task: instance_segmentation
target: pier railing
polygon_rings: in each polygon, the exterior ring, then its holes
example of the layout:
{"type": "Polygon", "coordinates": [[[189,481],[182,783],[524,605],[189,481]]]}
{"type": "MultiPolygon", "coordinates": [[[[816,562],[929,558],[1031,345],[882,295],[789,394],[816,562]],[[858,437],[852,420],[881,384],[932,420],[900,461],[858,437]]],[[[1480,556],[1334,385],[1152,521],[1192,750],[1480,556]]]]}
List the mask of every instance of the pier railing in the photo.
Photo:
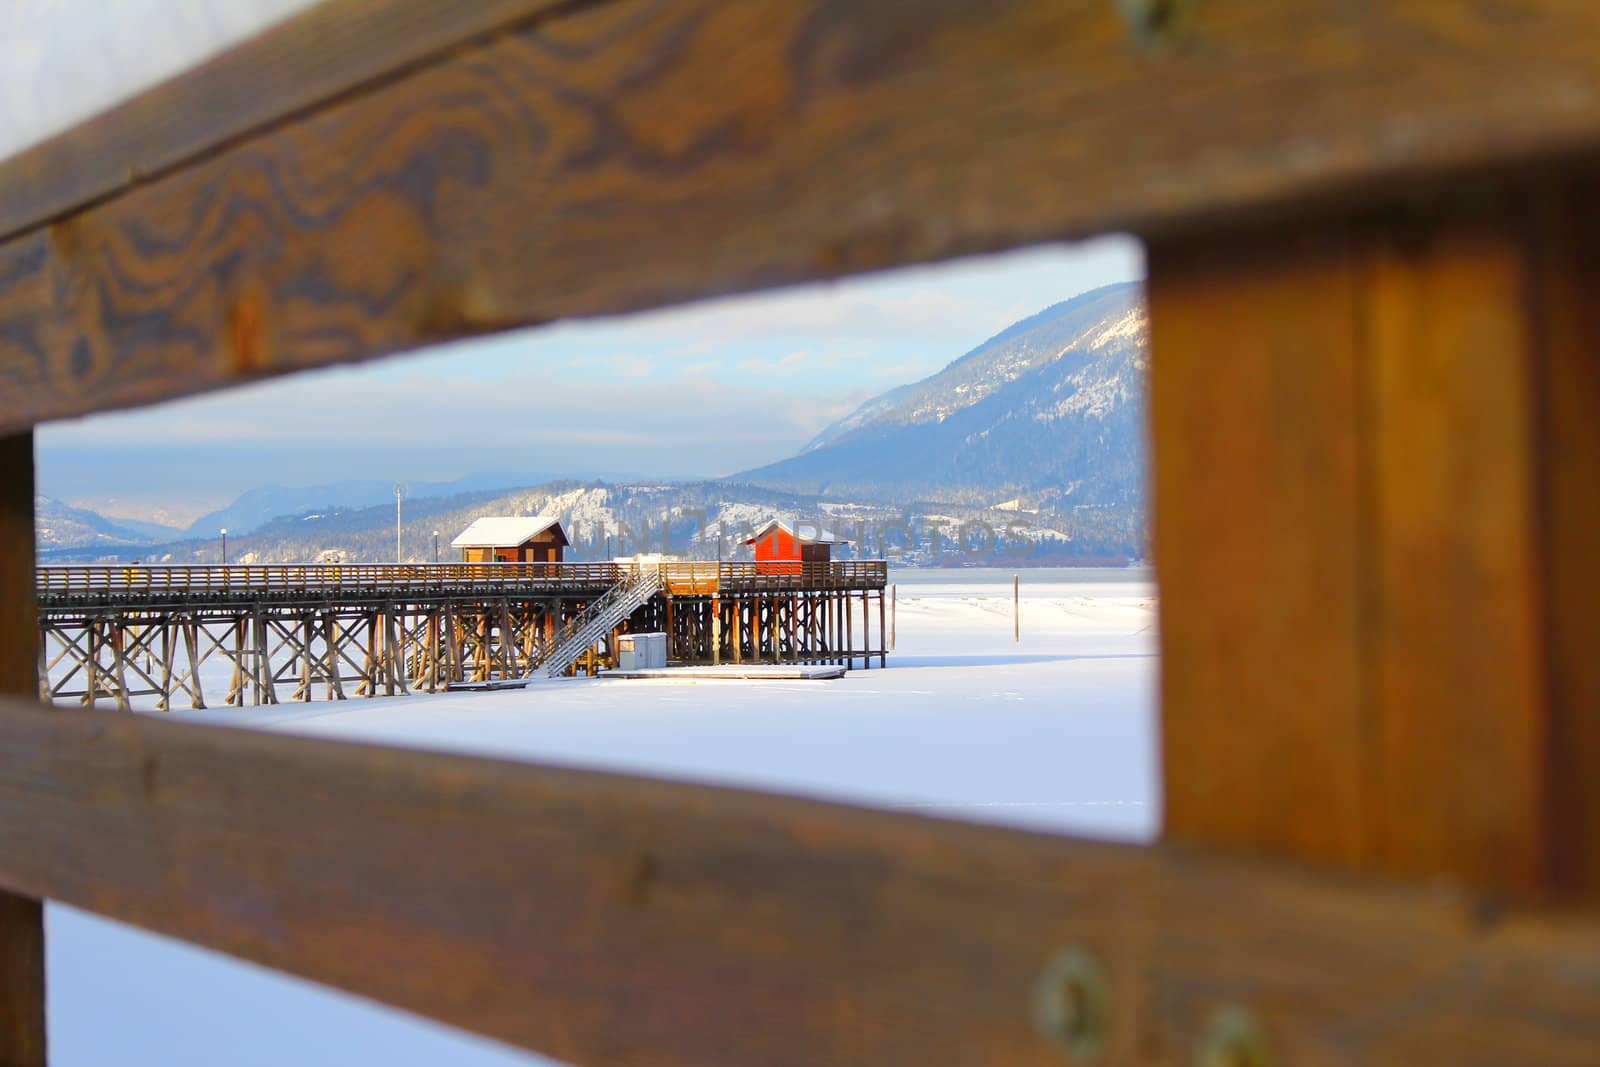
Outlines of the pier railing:
{"type": "Polygon", "coordinates": [[[36,568],[36,589],[40,594],[85,592],[170,593],[278,591],[311,588],[358,591],[472,585],[492,587],[543,582],[570,584],[606,584],[618,582],[625,572],[624,566],[611,563],[457,563],[449,564],[397,564],[219,565],[181,566],[132,564],[126,565],[46,566],[36,568]]]}
{"type": "Polygon", "coordinates": [[[137,564],[46,566],[36,567],[36,589],[40,597],[103,594],[122,597],[216,594],[230,596],[315,590],[333,593],[424,593],[442,590],[496,591],[534,587],[565,589],[613,585],[645,566],[660,570],[663,587],[676,595],[784,588],[881,588],[888,578],[885,561],[843,561],[823,563],[776,563],[668,561],[644,564],[604,562],[519,563],[230,565],[151,565],[137,564]]]}

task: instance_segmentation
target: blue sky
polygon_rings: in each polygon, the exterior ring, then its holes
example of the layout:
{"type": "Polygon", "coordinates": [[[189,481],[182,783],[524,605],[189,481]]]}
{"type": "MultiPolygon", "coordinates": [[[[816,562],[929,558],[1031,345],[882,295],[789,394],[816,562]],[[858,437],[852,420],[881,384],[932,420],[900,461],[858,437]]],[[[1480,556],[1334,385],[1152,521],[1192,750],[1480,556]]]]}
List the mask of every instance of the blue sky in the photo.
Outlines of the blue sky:
{"type": "Polygon", "coordinates": [[[178,521],[261,484],[302,485],[352,478],[443,480],[482,471],[687,478],[726,475],[793,454],[823,427],[878,393],[933,373],[1017,320],[1095,286],[1143,277],[1142,251],[1132,239],[1113,238],[1075,245],[1052,246],[747,295],[613,319],[564,323],[446,346],[368,365],[305,374],[137,411],[51,425],[39,431],[41,492],[110,513],[143,518],[158,510],[178,521]]]}

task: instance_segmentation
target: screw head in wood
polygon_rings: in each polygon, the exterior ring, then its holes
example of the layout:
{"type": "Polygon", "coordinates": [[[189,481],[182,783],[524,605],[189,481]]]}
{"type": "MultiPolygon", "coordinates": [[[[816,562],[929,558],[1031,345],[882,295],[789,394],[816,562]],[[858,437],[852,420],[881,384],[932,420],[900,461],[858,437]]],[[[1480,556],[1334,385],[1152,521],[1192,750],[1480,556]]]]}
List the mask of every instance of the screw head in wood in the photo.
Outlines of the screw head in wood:
{"type": "Polygon", "coordinates": [[[1150,48],[1173,44],[1184,36],[1200,0],[1116,0],[1116,6],[1135,42],[1142,47],[1150,48]]]}
{"type": "Polygon", "coordinates": [[[1237,1005],[1227,1005],[1218,1009],[1212,1016],[1203,1036],[1194,1061],[1195,1067],[1275,1067],[1276,1062],[1272,1056],[1261,1027],[1250,1010],[1237,1005]]]}
{"type": "Polygon", "coordinates": [[[1041,973],[1035,987],[1033,1002],[1034,1022],[1041,1034],[1063,1049],[1074,1062],[1089,1063],[1103,1054],[1106,1042],[1108,995],[1104,971],[1093,955],[1083,948],[1073,947],[1053,959],[1041,973]]]}

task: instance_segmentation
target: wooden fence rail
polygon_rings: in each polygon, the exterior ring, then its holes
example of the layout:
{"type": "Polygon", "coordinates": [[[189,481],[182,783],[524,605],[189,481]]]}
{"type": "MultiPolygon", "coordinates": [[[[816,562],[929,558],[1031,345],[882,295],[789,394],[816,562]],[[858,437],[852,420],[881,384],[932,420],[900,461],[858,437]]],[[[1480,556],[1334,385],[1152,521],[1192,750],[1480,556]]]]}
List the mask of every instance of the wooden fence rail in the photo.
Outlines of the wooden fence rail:
{"type": "Polygon", "coordinates": [[[1264,866],[1188,848],[1114,846],[718,788],[68,710],[0,704],[0,801],[7,825],[0,884],[194,941],[578,1063],[766,1067],[934,1062],[960,1067],[1071,1064],[1058,1039],[1097,1040],[1113,1063],[1266,1062],[1194,1058],[1232,1008],[1248,1008],[1282,1064],[1514,1062],[1532,1067],[1589,1067],[1600,1040],[1600,920],[1521,912],[1469,894],[1264,866]],[[1099,1005],[1099,1022],[1061,1015],[1077,996],[1099,1005]],[[1087,955],[1098,975],[1071,964],[1087,955]]]}

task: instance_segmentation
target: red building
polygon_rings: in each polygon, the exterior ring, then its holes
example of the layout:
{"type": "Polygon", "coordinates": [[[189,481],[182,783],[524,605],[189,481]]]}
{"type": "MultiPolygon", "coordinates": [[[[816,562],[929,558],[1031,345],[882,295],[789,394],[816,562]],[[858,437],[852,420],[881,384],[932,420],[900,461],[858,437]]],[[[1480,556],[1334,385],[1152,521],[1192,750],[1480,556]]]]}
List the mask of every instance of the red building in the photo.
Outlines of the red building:
{"type": "Polygon", "coordinates": [[[802,563],[827,563],[831,561],[832,545],[846,543],[824,530],[803,525],[797,530],[778,520],[772,520],[759,529],[745,544],[754,546],[757,569],[762,573],[800,573],[802,563]]]}

